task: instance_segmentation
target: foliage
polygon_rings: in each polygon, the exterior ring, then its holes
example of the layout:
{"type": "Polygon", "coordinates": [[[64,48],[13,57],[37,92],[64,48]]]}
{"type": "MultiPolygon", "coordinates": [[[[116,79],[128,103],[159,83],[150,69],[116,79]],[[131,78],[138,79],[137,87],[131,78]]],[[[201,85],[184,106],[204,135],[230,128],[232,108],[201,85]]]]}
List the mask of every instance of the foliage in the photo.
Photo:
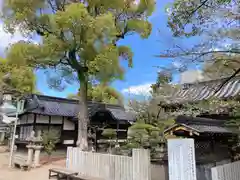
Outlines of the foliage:
{"type": "Polygon", "coordinates": [[[139,121],[135,123],[128,129],[128,138],[126,143],[122,146],[121,147],[122,152],[125,153],[127,149],[128,150],[128,154],[130,154],[130,151],[134,148],[145,148],[149,149],[151,153],[151,157],[156,158],[161,158],[164,152],[164,149],[162,149],[161,148],[165,146],[166,141],[166,137],[164,136],[163,131],[166,127],[166,125],[164,129],[162,126],[159,127],[155,125],[149,124],[142,122],[139,121]],[[159,151],[159,149],[163,150],[160,152],[159,151]],[[160,154],[156,153],[158,152],[162,154],[160,154]]]}
{"type": "Polygon", "coordinates": [[[105,129],[104,128],[104,132],[103,130],[102,135],[110,139],[112,139],[116,138],[117,134],[116,130],[109,128],[105,129]]]}
{"type": "Polygon", "coordinates": [[[70,99],[78,100],[79,98],[80,97],[76,94],[73,94],[71,93],[67,95],[67,98],[70,99]]]}
{"type": "Polygon", "coordinates": [[[200,1],[190,0],[186,1],[180,0],[176,0],[167,6],[168,20],[168,27],[172,30],[173,36],[178,38],[185,37],[196,37],[197,44],[193,44],[190,48],[189,44],[185,47],[179,43],[174,43],[173,47],[160,55],[161,57],[174,59],[174,64],[178,63],[180,66],[173,68],[176,70],[184,70],[192,66],[201,65],[205,66],[205,71],[210,78],[228,77],[232,78],[240,73],[240,66],[239,57],[240,53],[239,40],[239,23],[238,23],[240,16],[238,9],[239,9],[239,0],[204,0],[200,1]]]}
{"type": "Polygon", "coordinates": [[[204,114],[229,114],[229,116],[236,116],[236,112],[239,111],[240,105],[239,101],[237,100],[224,100],[213,98],[212,99],[204,100],[198,102],[192,103],[187,103],[183,104],[181,109],[178,109],[178,114],[185,115],[196,116],[204,114]]]}
{"type": "Polygon", "coordinates": [[[98,86],[93,86],[90,92],[90,96],[93,101],[101,102],[105,103],[116,104],[123,104],[123,100],[121,94],[118,92],[113,88],[109,86],[105,85],[96,85],[98,86]]]}
{"type": "Polygon", "coordinates": [[[36,91],[36,77],[34,73],[32,68],[27,66],[18,66],[11,64],[10,65],[6,59],[4,59],[0,58],[0,77],[1,81],[3,84],[3,91],[12,92],[19,94],[30,93],[32,93],[36,91]],[[9,75],[7,79],[3,80],[3,78],[5,75],[9,75]]]}
{"type": "Polygon", "coordinates": [[[161,90],[159,89],[165,85],[170,85],[170,84],[172,81],[172,74],[168,73],[170,72],[161,71],[159,72],[158,72],[157,76],[156,83],[152,84],[151,89],[152,87],[152,94],[153,96],[157,94],[160,94],[159,90],[161,90]]]}
{"type": "MultiPolygon", "coordinates": [[[[210,30],[207,28],[211,28],[216,24],[218,20],[226,20],[220,23],[225,23],[229,19],[233,19],[237,22],[238,13],[237,11],[238,1],[228,0],[211,0],[213,1],[208,0],[198,1],[190,0],[188,1],[176,0],[171,4],[167,8],[167,10],[169,15],[168,24],[173,32],[174,36],[187,36],[187,37],[196,35],[206,30],[210,30]],[[232,8],[231,13],[227,11],[232,8]]],[[[222,27],[219,29],[223,30],[222,27]]]]}
{"type": "Polygon", "coordinates": [[[14,0],[16,1],[6,0],[4,3],[4,20],[6,28],[10,33],[19,30],[27,35],[34,33],[42,37],[42,42],[38,44],[27,42],[19,42],[11,46],[8,52],[7,57],[9,60],[18,64],[26,64],[40,68],[51,68],[56,70],[53,75],[49,71],[49,84],[53,87],[62,89],[69,83],[73,83],[76,79],[80,85],[81,103],[82,107],[79,114],[78,130],[78,144],[81,149],[87,149],[87,125],[89,120],[88,116],[87,99],[88,84],[90,79],[103,82],[110,82],[116,79],[122,79],[124,74],[123,69],[120,64],[119,59],[127,60],[129,67],[132,67],[132,54],[131,49],[127,46],[117,46],[118,40],[122,39],[127,35],[134,33],[138,33],[143,38],[147,38],[151,31],[151,25],[147,20],[154,10],[155,0],[141,0],[137,4],[135,0],[117,0],[111,3],[107,1],[89,0],[78,1],[52,0],[38,0],[30,1],[14,0]]]}
{"type": "MultiPolygon", "coordinates": [[[[216,53],[212,55],[212,57],[214,60],[215,61],[206,62],[203,70],[205,76],[211,79],[216,79],[221,78],[228,77],[235,73],[240,65],[240,55],[229,54],[227,55],[224,53],[216,53]]],[[[236,74],[236,76],[240,74],[240,72],[236,74]]]]}
{"type": "Polygon", "coordinates": [[[128,136],[130,142],[131,142],[138,145],[138,147],[142,147],[155,148],[159,144],[162,142],[164,142],[164,138],[161,133],[163,133],[163,131],[162,129],[150,124],[140,123],[142,122],[138,122],[134,124],[129,128],[129,131],[128,136]]]}
{"type": "Polygon", "coordinates": [[[117,143],[116,139],[117,137],[117,133],[115,129],[107,128],[108,129],[104,129],[102,133],[103,136],[108,138],[110,140],[109,143],[109,152],[112,153],[112,149],[116,144],[117,143]]]}
{"type": "Polygon", "coordinates": [[[170,81],[170,76],[166,76],[166,74],[159,73],[159,76],[155,84],[152,85],[152,97],[143,101],[131,100],[129,103],[130,110],[134,112],[137,118],[137,122],[130,127],[128,131],[128,140],[126,145],[122,147],[123,149],[134,148],[150,148],[152,156],[161,145],[165,144],[165,138],[163,133],[165,129],[169,127],[175,123],[174,119],[175,117],[171,112],[167,112],[165,108],[159,105],[161,101],[155,97],[160,96],[164,98],[167,94],[166,87],[168,88],[172,85],[169,85],[170,81]]]}
{"type": "Polygon", "coordinates": [[[48,131],[44,131],[42,136],[43,142],[44,150],[50,157],[55,149],[56,144],[60,141],[59,136],[60,138],[59,133],[59,131],[55,130],[52,130],[48,131]]]}
{"type": "MultiPolygon", "coordinates": [[[[118,92],[113,88],[107,85],[99,84],[101,85],[96,85],[89,88],[88,91],[88,100],[93,101],[105,103],[114,104],[123,104],[123,99],[120,93],[118,92]]],[[[76,94],[78,95],[74,94],[69,94],[68,97],[70,99],[74,99],[78,100],[80,95],[80,93],[76,94]]]]}

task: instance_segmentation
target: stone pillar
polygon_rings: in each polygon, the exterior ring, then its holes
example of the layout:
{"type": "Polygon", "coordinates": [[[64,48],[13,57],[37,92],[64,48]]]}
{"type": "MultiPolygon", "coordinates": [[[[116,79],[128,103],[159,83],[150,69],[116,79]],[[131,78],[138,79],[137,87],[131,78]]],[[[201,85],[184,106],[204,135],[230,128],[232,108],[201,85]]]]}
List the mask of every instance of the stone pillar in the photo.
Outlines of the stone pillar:
{"type": "Polygon", "coordinates": [[[33,157],[34,149],[33,150],[34,146],[30,144],[26,146],[28,150],[27,163],[28,165],[32,166],[33,161],[33,157]]]}
{"type": "Polygon", "coordinates": [[[35,145],[34,148],[35,151],[34,156],[34,161],[33,166],[35,167],[39,167],[40,165],[40,155],[41,149],[44,147],[40,145],[35,145]]]}
{"type": "Polygon", "coordinates": [[[5,136],[5,132],[0,132],[0,144],[4,144],[5,136]]]}

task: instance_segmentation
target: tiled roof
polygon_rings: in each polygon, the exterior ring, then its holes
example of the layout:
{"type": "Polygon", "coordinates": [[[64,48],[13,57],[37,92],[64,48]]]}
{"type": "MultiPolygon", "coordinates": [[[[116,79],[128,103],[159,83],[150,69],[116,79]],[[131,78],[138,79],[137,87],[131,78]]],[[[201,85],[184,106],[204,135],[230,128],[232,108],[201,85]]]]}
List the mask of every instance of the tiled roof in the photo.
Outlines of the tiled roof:
{"type": "Polygon", "coordinates": [[[230,133],[234,132],[232,131],[226,127],[216,126],[217,125],[213,126],[215,125],[197,125],[191,124],[193,125],[188,125],[191,127],[199,131],[199,132],[203,132],[208,133],[206,132],[211,133],[230,133]]]}
{"type": "Polygon", "coordinates": [[[187,125],[187,126],[197,130],[198,132],[203,133],[233,133],[234,131],[230,129],[226,126],[226,120],[219,120],[207,118],[198,117],[182,116],[178,116],[176,120],[176,124],[182,124],[187,125]]]}
{"type": "Polygon", "coordinates": [[[172,94],[169,94],[168,98],[166,98],[167,103],[171,104],[189,102],[194,102],[211,98],[217,98],[221,99],[235,97],[239,95],[240,95],[240,76],[238,76],[227,82],[217,93],[216,91],[224,81],[226,79],[221,79],[202,82],[191,84],[187,84],[183,85],[183,87],[176,91],[172,94]]]}
{"type": "MultiPolygon", "coordinates": [[[[30,112],[35,113],[47,115],[55,115],[69,117],[73,117],[71,118],[77,117],[80,107],[80,106],[77,100],[73,100],[62,98],[53,97],[41,95],[33,95],[29,98],[27,98],[27,102],[25,106],[26,108],[26,112],[30,112]]],[[[97,111],[102,110],[108,110],[116,119],[121,120],[133,121],[135,120],[134,116],[125,111],[124,107],[117,105],[106,104],[94,102],[88,102],[88,106],[89,116],[90,116],[94,115],[97,111]]]]}

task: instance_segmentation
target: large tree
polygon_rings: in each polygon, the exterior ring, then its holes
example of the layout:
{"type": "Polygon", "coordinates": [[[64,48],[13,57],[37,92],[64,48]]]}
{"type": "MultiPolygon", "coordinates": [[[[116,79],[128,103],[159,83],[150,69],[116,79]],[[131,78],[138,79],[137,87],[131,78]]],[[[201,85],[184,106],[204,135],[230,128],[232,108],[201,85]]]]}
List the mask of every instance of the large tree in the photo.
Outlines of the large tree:
{"type": "Polygon", "coordinates": [[[147,19],[152,13],[154,8],[155,0],[142,0],[138,1],[132,0],[116,0],[111,2],[103,0],[81,0],[77,1],[69,0],[6,0],[4,3],[4,22],[8,31],[19,30],[25,34],[36,33],[40,36],[42,40],[40,44],[35,44],[28,42],[21,42],[13,45],[8,54],[8,58],[16,60],[16,56],[19,63],[24,63],[31,64],[35,67],[47,67],[55,68],[57,73],[53,78],[49,78],[49,83],[54,86],[58,86],[63,85],[63,80],[68,83],[77,80],[80,85],[80,101],[81,107],[79,115],[78,128],[78,145],[82,150],[87,149],[88,145],[87,140],[87,126],[89,121],[87,105],[87,86],[90,78],[99,81],[109,82],[115,79],[122,79],[124,72],[120,64],[119,59],[127,60],[129,67],[132,67],[132,53],[130,48],[126,46],[117,46],[118,40],[126,38],[124,36],[134,33],[139,33],[142,38],[147,38],[151,31],[151,26],[147,19]]]}
{"type": "MultiPolygon", "coordinates": [[[[208,66],[214,64],[212,67],[218,66],[220,70],[228,71],[227,75],[231,78],[240,73],[240,64],[238,60],[240,54],[239,37],[240,37],[239,24],[240,15],[239,10],[239,0],[189,0],[185,1],[181,0],[176,0],[167,7],[167,12],[169,17],[168,21],[168,25],[172,31],[174,37],[180,38],[196,37],[197,43],[190,47],[188,43],[185,47],[176,42],[172,48],[166,52],[161,54],[161,57],[167,57],[174,58],[180,65],[180,69],[183,70],[193,65],[201,65],[208,66]]],[[[219,75],[222,76],[221,72],[219,75]]]]}

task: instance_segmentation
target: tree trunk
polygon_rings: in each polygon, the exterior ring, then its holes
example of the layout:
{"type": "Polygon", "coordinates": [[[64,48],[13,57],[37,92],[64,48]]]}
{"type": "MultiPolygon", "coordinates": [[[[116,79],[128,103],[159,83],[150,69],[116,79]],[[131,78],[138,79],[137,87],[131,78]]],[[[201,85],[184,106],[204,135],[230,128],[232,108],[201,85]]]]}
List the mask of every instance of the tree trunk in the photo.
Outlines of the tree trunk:
{"type": "Polygon", "coordinates": [[[87,84],[88,82],[86,76],[81,76],[80,83],[80,91],[79,104],[79,108],[80,110],[78,116],[78,136],[77,145],[81,150],[86,151],[88,150],[88,128],[89,118],[88,114],[87,97],[87,84]]]}

